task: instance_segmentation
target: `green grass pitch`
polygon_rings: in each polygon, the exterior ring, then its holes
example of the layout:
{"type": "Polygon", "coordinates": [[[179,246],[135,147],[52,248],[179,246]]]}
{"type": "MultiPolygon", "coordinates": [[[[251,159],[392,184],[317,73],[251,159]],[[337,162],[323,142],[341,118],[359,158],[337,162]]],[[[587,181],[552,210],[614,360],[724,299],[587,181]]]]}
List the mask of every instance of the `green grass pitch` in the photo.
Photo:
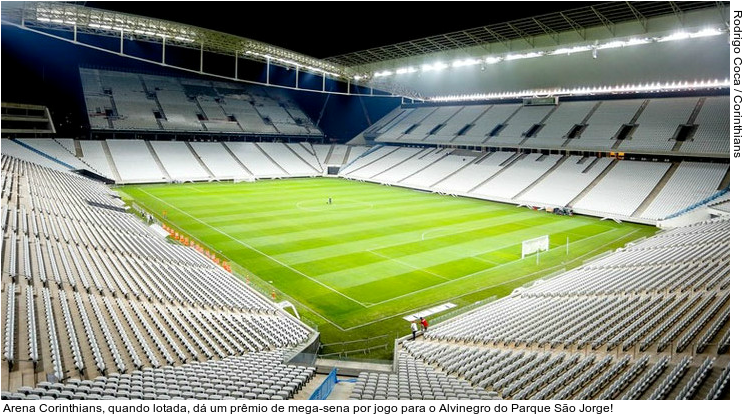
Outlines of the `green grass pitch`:
{"type": "MultiPolygon", "coordinates": [[[[263,180],[253,183],[205,183],[170,185],[127,186],[120,188],[125,199],[131,199],[158,217],[167,210],[167,223],[194,238],[231,261],[234,271],[243,278],[247,273],[251,279],[250,285],[294,302],[304,320],[317,326],[328,351],[335,351],[336,343],[380,336],[379,340],[388,342],[407,333],[409,328],[402,316],[448,302],[463,307],[492,296],[505,297],[515,288],[555,272],[575,267],[590,258],[656,231],[653,227],[628,223],[617,223],[584,216],[559,216],[506,204],[440,195],[407,189],[341,179],[304,179],[263,180]],[[539,263],[535,255],[521,259],[521,241],[546,234],[550,236],[550,250],[540,254],[539,263]]],[[[367,356],[386,358],[391,348],[367,356]]],[[[437,323],[436,315],[429,322],[437,323]]]]}

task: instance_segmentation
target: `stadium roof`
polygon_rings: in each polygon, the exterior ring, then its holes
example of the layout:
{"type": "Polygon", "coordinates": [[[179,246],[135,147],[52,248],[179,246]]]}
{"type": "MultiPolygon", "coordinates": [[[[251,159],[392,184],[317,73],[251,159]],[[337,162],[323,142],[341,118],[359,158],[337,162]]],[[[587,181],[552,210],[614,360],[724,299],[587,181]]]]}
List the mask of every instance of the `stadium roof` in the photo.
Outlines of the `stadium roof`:
{"type": "Polygon", "coordinates": [[[2,22],[18,25],[28,29],[44,31],[51,30],[58,32],[72,32],[77,42],[77,35],[83,33],[93,35],[126,38],[166,45],[199,50],[266,62],[267,58],[287,64],[297,65],[302,68],[319,73],[323,72],[341,78],[348,78],[344,68],[332,63],[267,43],[223,32],[165,20],[108,10],[91,8],[71,3],[57,2],[3,2],[2,13],[2,22]]]}
{"type": "Polygon", "coordinates": [[[580,7],[569,10],[514,20],[392,44],[335,56],[326,59],[332,63],[347,67],[351,67],[457,49],[481,46],[493,43],[505,44],[515,40],[521,40],[534,46],[534,37],[546,35],[554,39],[556,46],[561,44],[560,33],[565,32],[576,32],[582,40],[586,40],[586,28],[604,27],[611,33],[615,33],[615,25],[631,21],[637,21],[643,29],[647,29],[647,22],[649,18],[673,14],[680,16],[685,12],[702,9],[722,7],[723,2],[679,2],[637,1],[635,2],[611,2],[580,7]]]}
{"type": "MultiPolygon", "coordinates": [[[[209,16],[214,16],[213,12],[205,12],[204,18],[212,27],[223,27],[222,31],[114,10],[98,9],[65,2],[3,2],[2,13],[3,23],[11,23],[28,29],[55,33],[68,32],[76,40],[79,33],[118,38],[124,38],[216,53],[238,58],[289,66],[354,83],[369,84],[374,73],[379,70],[391,70],[391,65],[402,66],[436,56],[454,59],[463,55],[501,53],[559,46],[658,31],[659,27],[651,23],[662,17],[671,17],[673,24],[667,24],[664,30],[673,31],[691,24],[687,18],[690,12],[707,11],[711,16],[720,15],[720,27],[727,31],[728,2],[704,1],[676,2],[594,2],[550,2],[553,6],[533,9],[546,11],[565,6],[569,9],[540,14],[532,17],[521,17],[507,21],[374,47],[321,59],[269,43],[225,32],[240,32],[239,28],[233,29],[226,21],[216,26],[209,16]],[[627,31],[630,26],[633,33],[627,31]]],[[[312,32],[285,30],[276,25],[275,34],[266,36],[314,37],[312,32]]],[[[169,19],[177,19],[188,14],[191,21],[200,22],[199,17],[185,11],[174,11],[169,19]]],[[[532,2],[515,2],[512,6],[521,8],[523,14],[532,2]]],[[[393,86],[384,85],[386,90],[403,95],[410,95],[393,86]]],[[[109,2],[113,5],[136,4],[140,2],[109,2]]],[[[364,37],[377,39],[376,33],[372,36],[360,29],[364,37]]],[[[388,28],[379,32],[395,32],[388,28]]]]}

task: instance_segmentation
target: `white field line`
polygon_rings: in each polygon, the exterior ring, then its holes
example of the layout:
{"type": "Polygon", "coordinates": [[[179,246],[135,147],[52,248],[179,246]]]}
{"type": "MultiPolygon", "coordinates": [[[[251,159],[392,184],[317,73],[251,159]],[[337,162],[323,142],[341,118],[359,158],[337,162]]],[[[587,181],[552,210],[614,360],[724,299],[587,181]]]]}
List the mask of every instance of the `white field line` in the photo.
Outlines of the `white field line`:
{"type": "MultiPolygon", "coordinates": [[[[558,268],[560,266],[555,266],[526,274],[521,276],[504,282],[500,282],[489,286],[480,288],[474,291],[457,295],[459,297],[466,296],[473,293],[482,291],[487,289],[517,281],[530,276],[534,276],[544,272],[558,268]]],[[[399,313],[391,315],[382,318],[362,324],[356,325],[344,330],[348,331],[370,325],[390,319],[400,317],[404,313],[399,313]]],[[[612,241],[608,242],[609,245],[624,238],[638,231],[639,228],[634,228],[632,231],[612,241]]],[[[603,248],[603,247],[591,251],[575,259],[584,258],[589,255],[603,248]]],[[[385,301],[377,303],[378,304],[400,298],[399,296],[385,301]]],[[[416,293],[427,289],[423,289],[409,293],[410,294],[416,293]]],[[[590,236],[585,239],[591,238],[590,236]]],[[[439,285],[429,287],[435,287],[439,285]]]]}
{"type": "MultiPolygon", "coordinates": [[[[206,223],[199,219],[170,204],[140,188],[137,189],[142,192],[169,206],[238,243],[262,255],[295,272],[364,307],[369,308],[435,288],[493,270],[523,260],[521,259],[501,264],[495,265],[494,267],[465,275],[458,278],[401,295],[382,301],[374,303],[364,303],[356,300],[332,288],[272,257],[215,227],[206,223]]],[[[344,332],[377,323],[382,321],[400,316],[400,313],[380,318],[376,320],[346,328],[342,327],[321,315],[313,309],[309,309],[317,315],[344,332]]],[[[558,267],[556,266],[518,277],[505,282],[500,282],[491,286],[480,288],[476,291],[481,291],[485,289],[510,283],[558,267]]],[[[372,250],[366,250],[378,256],[384,257],[408,266],[442,278],[444,277],[424,270],[395,259],[376,253],[372,250]]],[[[573,242],[573,244],[605,234],[615,229],[611,229],[598,234],[589,236],[573,242]]],[[[635,227],[632,231],[608,243],[609,244],[613,243],[630,235],[638,231],[635,227]]],[[[551,251],[565,247],[565,243],[550,250],[551,251]]],[[[602,248],[598,248],[583,255],[582,258],[602,248]]],[[[469,256],[469,257],[482,259],[476,256],[469,256]]],[[[500,248],[505,248],[512,245],[508,245],[500,248]]],[[[468,293],[457,296],[466,296],[468,293]]]]}
{"type": "Polygon", "coordinates": [[[173,208],[198,222],[223,235],[245,247],[267,258],[304,277],[351,301],[356,303],[361,306],[365,307],[365,304],[342,293],[306,274],[259,250],[254,247],[211,225],[172,205],[142,189],[137,189],[166,205],[173,208]]]}
{"type": "MultiPolygon", "coordinates": [[[[347,331],[347,330],[321,314],[310,307],[304,304],[298,300],[293,298],[293,301],[302,306],[306,309],[324,320],[338,329],[342,331],[347,331]]],[[[146,204],[141,203],[142,206],[154,213],[156,212],[146,204]]],[[[183,230],[186,228],[183,228],[179,225],[171,220],[167,221],[183,230]]],[[[255,276],[267,283],[269,282],[257,275],[255,276]]],[[[208,244],[202,242],[203,246],[208,244]]]]}
{"type": "Polygon", "coordinates": [[[473,255],[468,258],[472,258],[480,260],[493,265],[495,266],[499,265],[499,264],[490,260],[477,256],[473,255]]]}
{"type": "MultiPolygon", "coordinates": [[[[524,259],[518,259],[505,263],[496,265],[493,267],[482,270],[453,279],[446,282],[440,283],[405,294],[397,296],[387,300],[374,303],[368,306],[371,307],[391,301],[403,298],[411,295],[459,281],[477,275],[489,272],[511,264],[522,261],[524,259]]],[[[589,239],[614,231],[614,229],[610,229],[610,230],[575,241],[574,244],[589,239]]],[[[564,244],[549,250],[548,252],[556,250],[566,246],[564,244]]],[[[638,229],[634,229],[632,232],[622,236],[625,237],[638,229]]]]}
{"type": "Polygon", "coordinates": [[[389,257],[378,253],[372,250],[366,250],[369,252],[376,255],[398,263],[411,268],[415,270],[424,272],[431,275],[447,280],[447,278],[438,274],[431,272],[398,259],[389,257]]]}

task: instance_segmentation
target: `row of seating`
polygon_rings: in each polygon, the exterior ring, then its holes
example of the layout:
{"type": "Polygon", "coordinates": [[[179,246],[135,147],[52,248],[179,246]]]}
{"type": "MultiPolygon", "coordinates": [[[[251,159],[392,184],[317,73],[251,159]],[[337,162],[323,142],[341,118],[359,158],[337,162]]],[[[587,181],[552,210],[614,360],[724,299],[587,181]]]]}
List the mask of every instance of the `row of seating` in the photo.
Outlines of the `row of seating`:
{"type": "MultiPolygon", "coordinates": [[[[140,311],[136,309],[136,305],[131,300],[129,305],[136,316],[139,322],[135,322],[122,299],[116,299],[119,308],[133,332],[141,347],[145,352],[151,364],[157,366],[159,363],[152,349],[140,330],[139,324],[155,344],[157,350],[169,365],[173,365],[175,361],[162,342],[159,337],[149,325],[140,311]]],[[[181,359],[185,361],[185,356],[181,359]]]]}
{"type": "MultiPolygon", "coordinates": [[[[564,360],[565,355],[567,354],[561,353],[553,357],[557,360],[551,369],[540,375],[530,382],[525,382],[524,388],[513,396],[512,398],[517,400],[532,399],[534,394],[548,382],[552,382],[556,377],[560,376],[571,367],[573,367],[580,360],[580,354],[576,353],[564,360]]],[[[540,396],[544,396],[543,391],[547,392],[548,388],[540,389],[540,396]]],[[[554,388],[557,387],[557,383],[554,388]]]]}
{"type": "MultiPolygon", "coordinates": [[[[123,373],[128,369],[119,351],[112,333],[99,307],[98,300],[91,295],[89,295],[89,303],[92,308],[98,327],[103,334],[107,346],[112,356],[118,372],[123,373]]],[[[133,365],[138,368],[143,366],[143,365],[139,358],[133,350],[129,351],[133,365]]]]}
{"type": "Polygon", "coordinates": [[[703,362],[698,368],[693,375],[683,387],[675,398],[677,400],[687,400],[692,398],[712,369],[714,360],[708,357],[703,362]]]}
{"type": "Polygon", "coordinates": [[[608,371],[592,382],[580,393],[577,399],[592,399],[599,391],[603,387],[609,382],[614,380],[619,373],[629,364],[631,357],[630,355],[625,355],[616,362],[608,371]]]}
{"type": "MultiPolygon", "coordinates": [[[[585,385],[605,370],[610,365],[613,360],[613,356],[609,355],[595,363],[588,369],[581,373],[561,390],[551,397],[551,399],[556,400],[571,399],[578,389],[585,385]]],[[[583,394],[580,394],[578,399],[584,399],[583,394]]]]}
{"type": "Polygon", "coordinates": [[[64,376],[64,368],[62,362],[62,356],[56,326],[49,289],[43,287],[41,290],[43,300],[45,316],[45,321],[47,325],[47,333],[50,343],[51,359],[53,374],[58,379],[62,379],[64,376]]]}
{"type": "MultiPolygon", "coordinates": [[[[164,308],[160,305],[155,305],[154,308],[163,320],[168,326],[168,331],[172,332],[191,355],[194,360],[199,359],[199,353],[182,333],[180,327],[165,313],[164,308]]],[[[150,304],[144,304],[143,307],[149,315],[151,320],[153,320],[157,325],[158,319],[150,304]]],[[[165,327],[160,327],[159,329],[162,334],[166,336],[169,334],[166,331],[165,327]]],[[[196,339],[196,343],[201,346],[201,341],[196,339]]],[[[208,358],[212,356],[206,352],[208,358]]]]}
{"type": "Polygon", "coordinates": [[[580,375],[585,370],[596,362],[596,354],[591,354],[578,360],[569,368],[553,377],[554,378],[543,383],[550,382],[529,399],[540,400],[549,399],[551,395],[556,393],[573,379],[580,375]]]}
{"type": "Polygon", "coordinates": [[[717,346],[717,352],[718,354],[722,354],[728,351],[730,347],[730,329],[727,329],[727,330],[723,337],[717,346]]]}
{"type": "Polygon", "coordinates": [[[77,333],[75,329],[66,294],[63,292],[59,292],[59,303],[63,313],[65,330],[67,334],[67,338],[70,343],[75,367],[77,371],[82,371],[85,367],[82,353],[78,339],[77,333]]]}
{"type": "Polygon", "coordinates": [[[40,382],[36,387],[22,386],[15,393],[3,392],[2,399],[139,399],[148,400],[187,399],[212,400],[247,399],[279,400],[293,398],[315,375],[315,368],[280,364],[282,352],[254,353],[246,356],[227,358],[223,360],[203,363],[191,363],[176,367],[166,366],[157,369],[147,368],[126,373],[113,373],[90,380],[69,379],[64,383],[40,382]]]}
{"type": "Polygon", "coordinates": [[[85,308],[83,300],[81,296],[78,292],[74,292],[74,297],[83,326],[84,331],[88,345],[93,353],[95,365],[98,372],[105,372],[107,367],[103,357],[102,353],[95,336],[93,326],[85,308]]]}
{"type": "Polygon", "coordinates": [[[728,96],[600,100],[563,102],[554,107],[540,106],[524,106],[513,103],[480,105],[397,108],[368,128],[364,133],[365,138],[387,143],[519,146],[534,148],[604,151],[612,150],[665,153],[699,153],[717,155],[725,154],[728,118],[723,117],[728,96]],[[690,136],[675,149],[675,135],[679,127],[690,123],[696,125],[690,136]],[[631,127],[625,137],[619,137],[622,127],[631,127]]]}
{"type": "Polygon", "coordinates": [[[663,302],[657,305],[656,309],[650,311],[636,322],[633,327],[623,331],[617,338],[619,340],[623,339],[622,344],[623,351],[627,351],[637,344],[643,336],[648,334],[651,330],[659,325],[664,318],[668,317],[670,313],[677,312],[682,305],[687,299],[687,295],[683,295],[679,297],[675,295],[670,295],[672,296],[663,298],[663,302]]]}
{"type": "Polygon", "coordinates": [[[638,399],[656,380],[664,371],[667,367],[670,361],[670,355],[664,355],[656,362],[654,366],[650,369],[642,376],[638,380],[631,388],[621,399],[624,400],[631,400],[638,399]]]}
{"type": "MultiPolygon", "coordinates": [[[[4,313],[4,333],[14,337],[22,325],[29,340],[19,344],[14,338],[6,339],[3,352],[11,374],[16,373],[17,350],[29,350],[29,358],[57,381],[137,371],[152,367],[158,370],[192,361],[227,358],[233,355],[263,354],[280,361],[276,354],[282,347],[293,347],[305,341],[311,332],[228,273],[190,248],[168,244],[123,210],[121,202],[111,198],[110,190],[74,175],[19,161],[3,155],[3,178],[11,177],[18,186],[13,197],[3,193],[2,200],[13,210],[5,210],[7,231],[4,238],[8,248],[18,249],[3,253],[3,266],[14,256],[16,261],[4,268],[4,283],[12,309],[4,313]],[[19,276],[28,282],[23,300],[16,296],[19,276]],[[14,313],[22,308],[28,324],[19,324],[14,313]],[[24,271],[11,274],[12,265],[24,271]],[[48,341],[51,347],[40,347],[48,341]]],[[[56,393],[13,393],[13,397],[58,397],[68,399],[88,399],[87,395],[68,390],[60,390],[56,393]]],[[[281,387],[243,396],[250,398],[288,397],[281,387]]],[[[92,399],[123,395],[94,393],[92,399]]],[[[153,399],[151,393],[141,398],[153,399]]]]}
{"type": "MultiPolygon", "coordinates": [[[[711,304],[716,297],[716,293],[711,293],[698,304],[682,319],[675,321],[674,325],[660,340],[657,346],[657,352],[663,352],[671,343],[674,340],[679,336],[681,332],[691,324],[697,316],[711,304]]],[[[697,331],[695,333],[700,331],[693,328],[689,332],[697,331]]],[[[716,306],[716,311],[722,305],[722,304],[716,306]]]]}
{"type": "Polygon", "coordinates": [[[466,382],[452,377],[418,361],[403,351],[399,358],[397,374],[369,372],[362,372],[353,387],[350,399],[376,400],[393,399],[417,400],[498,399],[494,394],[479,388],[473,388],[466,382]]]}
{"type": "Polygon", "coordinates": [[[16,283],[10,282],[5,290],[7,299],[6,304],[3,342],[4,342],[3,356],[11,365],[15,360],[15,336],[16,310],[15,301],[16,283]]]}
{"type": "Polygon", "coordinates": [[[524,374],[516,375],[512,378],[510,378],[513,382],[501,391],[504,397],[508,397],[514,394],[514,399],[519,399],[532,391],[530,385],[536,381],[548,371],[555,368],[557,366],[565,359],[565,353],[561,353],[551,356],[544,356],[547,358],[539,364],[530,371],[524,374]]]}
{"type": "Polygon", "coordinates": [[[691,346],[706,352],[716,336],[720,347],[727,351],[729,290],[726,278],[730,275],[728,255],[722,250],[728,248],[730,222],[726,219],[718,219],[664,232],[592,261],[579,268],[536,283],[509,296],[433,327],[420,339],[404,342],[399,351],[481,388],[492,391],[498,396],[514,399],[636,399],[642,397],[663,399],[685,391],[685,396],[699,398],[700,376],[685,372],[693,358],[682,355],[691,346]],[[675,356],[665,355],[646,371],[652,355],[642,352],[653,345],[660,354],[673,345],[675,356]],[[570,356],[564,350],[583,350],[570,356]],[[608,354],[600,358],[598,350],[603,350],[608,354]],[[724,337],[718,337],[725,328],[724,337]],[[663,374],[672,365],[670,373],[663,374]]]}
{"type": "Polygon", "coordinates": [[[686,355],[665,378],[649,397],[650,400],[664,399],[674,387],[682,378],[689,368],[692,362],[692,357],[686,355]]]}
{"type": "Polygon", "coordinates": [[[646,354],[635,362],[628,370],[616,379],[613,380],[611,384],[598,398],[600,400],[605,400],[614,399],[646,368],[651,356],[647,354],[646,354]]]}
{"type": "MultiPolygon", "coordinates": [[[[716,313],[729,299],[729,295],[727,292],[724,297],[717,299],[715,303],[701,315],[699,317],[691,327],[681,336],[676,344],[675,349],[677,353],[683,352],[692,341],[701,331],[705,327],[709,324],[716,313]]],[[[698,344],[698,346],[706,339],[703,337],[698,344]]],[[[712,330],[718,325],[714,324],[713,324],[712,330]]],[[[692,313],[697,313],[698,311],[692,313]]]]}
{"type": "Polygon", "coordinates": [[[711,400],[720,399],[723,391],[728,386],[730,379],[730,365],[727,365],[712,387],[711,387],[706,396],[705,400],[711,400]]]}
{"type": "Polygon", "coordinates": [[[662,317],[657,317],[656,321],[652,321],[642,329],[647,332],[651,331],[639,345],[639,350],[644,351],[655,341],[675,325],[677,321],[703,298],[702,294],[698,294],[688,298],[686,294],[677,304],[673,305],[675,309],[671,310],[665,310],[665,312],[669,314],[663,322],[661,322],[662,317]]]}

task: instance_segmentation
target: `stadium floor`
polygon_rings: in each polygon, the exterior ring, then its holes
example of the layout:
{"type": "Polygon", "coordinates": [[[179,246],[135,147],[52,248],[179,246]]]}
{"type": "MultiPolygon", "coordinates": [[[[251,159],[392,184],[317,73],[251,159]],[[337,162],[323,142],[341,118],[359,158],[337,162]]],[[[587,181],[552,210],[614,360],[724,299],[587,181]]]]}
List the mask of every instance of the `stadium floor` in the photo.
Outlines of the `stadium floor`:
{"type": "Polygon", "coordinates": [[[215,252],[219,258],[230,260],[233,271],[264,293],[292,301],[305,321],[318,327],[327,350],[353,351],[373,346],[383,349],[374,356],[387,357],[383,345],[408,332],[408,325],[401,317],[447,302],[463,307],[487,298],[507,296],[513,289],[550,274],[578,266],[583,261],[653,233],[657,229],[644,225],[611,222],[583,216],[559,216],[501,203],[439,195],[414,190],[341,179],[303,179],[261,180],[254,183],[193,183],[170,185],[137,185],[118,188],[125,199],[131,199],[170,226],[215,252]],[[551,250],[521,259],[521,241],[549,234],[551,250]]]}

